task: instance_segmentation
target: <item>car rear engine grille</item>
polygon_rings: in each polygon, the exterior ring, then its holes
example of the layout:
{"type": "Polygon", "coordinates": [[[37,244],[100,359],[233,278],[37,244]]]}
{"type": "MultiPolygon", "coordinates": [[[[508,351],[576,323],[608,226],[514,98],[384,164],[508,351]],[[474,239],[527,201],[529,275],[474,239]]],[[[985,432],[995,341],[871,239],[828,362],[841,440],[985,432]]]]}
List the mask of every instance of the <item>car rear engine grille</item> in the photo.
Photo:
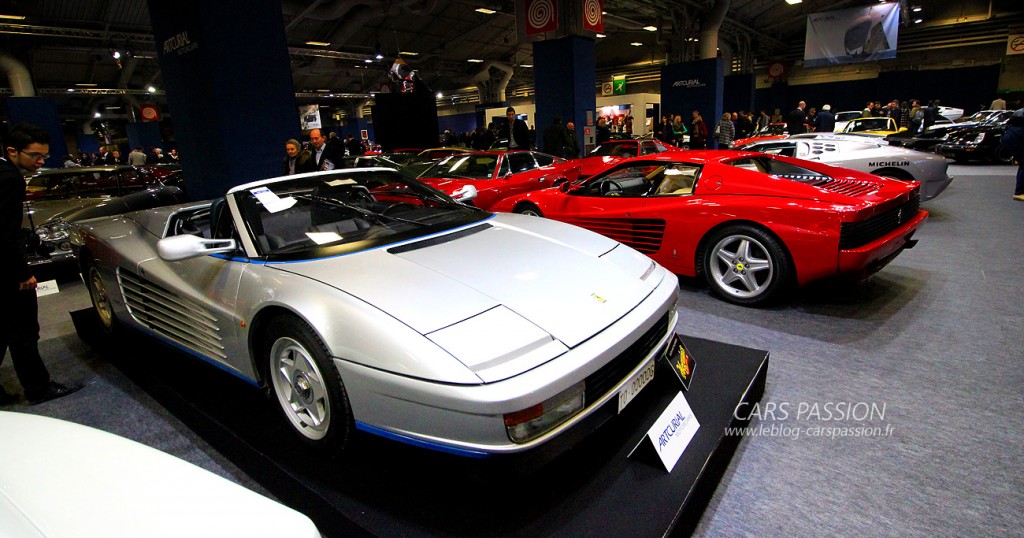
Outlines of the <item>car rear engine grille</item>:
{"type": "Polygon", "coordinates": [[[588,219],[566,219],[568,223],[585,228],[625,244],[645,254],[652,254],[660,250],[665,229],[665,221],[661,219],[588,219]]]}
{"type": "Polygon", "coordinates": [[[872,182],[829,178],[825,178],[813,185],[828,191],[851,196],[860,196],[878,189],[878,185],[872,182]]]}
{"type": "Polygon", "coordinates": [[[920,193],[916,188],[911,198],[903,204],[897,207],[863,221],[846,223],[842,223],[841,227],[839,247],[841,250],[852,249],[865,245],[897,228],[904,222],[918,213],[920,202],[920,193]]]}
{"type": "Polygon", "coordinates": [[[206,308],[195,302],[181,297],[153,283],[127,271],[118,269],[118,281],[130,313],[139,324],[165,338],[210,357],[226,358],[222,341],[215,319],[206,308]]]}
{"type": "Polygon", "coordinates": [[[598,400],[622,380],[652,351],[659,341],[667,333],[669,321],[673,312],[669,311],[656,324],[618,356],[596,372],[586,378],[585,387],[585,401],[587,405],[598,400]]]}

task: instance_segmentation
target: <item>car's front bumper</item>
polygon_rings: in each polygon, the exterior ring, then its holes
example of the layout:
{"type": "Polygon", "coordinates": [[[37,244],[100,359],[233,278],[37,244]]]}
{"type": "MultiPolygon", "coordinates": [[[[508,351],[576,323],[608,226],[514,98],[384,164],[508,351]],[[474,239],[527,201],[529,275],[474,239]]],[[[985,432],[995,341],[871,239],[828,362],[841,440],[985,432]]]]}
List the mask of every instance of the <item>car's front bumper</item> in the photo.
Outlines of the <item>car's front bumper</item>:
{"type": "Polygon", "coordinates": [[[475,385],[452,385],[400,376],[340,359],[334,361],[345,384],[357,427],[362,430],[425,447],[467,456],[481,457],[526,451],[546,443],[575,427],[615,398],[622,387],[633,375],[664,355],[678,320],[678,313],[672,308],[678,298],[678,279],[666,271],[663,280],[645,300],[615,323],[561,356],[521,374],[499,382],[475,385]],[[525,443],[514,443],[509,439],[503,420],[503,414],[519,411],[546,399],[541,394],[557,393],[591,376],[628,351],[631,345],[653,329],[659,333],[651,346],[635,359],[603,393],[586,402],[583,410],[546,433],[525,443]]]}

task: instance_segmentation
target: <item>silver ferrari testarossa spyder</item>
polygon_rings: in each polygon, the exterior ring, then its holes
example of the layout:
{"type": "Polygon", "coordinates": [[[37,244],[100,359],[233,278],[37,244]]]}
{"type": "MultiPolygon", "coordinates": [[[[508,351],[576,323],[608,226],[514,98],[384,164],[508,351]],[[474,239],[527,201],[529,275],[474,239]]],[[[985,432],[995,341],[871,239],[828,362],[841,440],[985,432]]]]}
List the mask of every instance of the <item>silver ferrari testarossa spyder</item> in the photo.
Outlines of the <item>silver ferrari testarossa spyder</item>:
{"type": "Polygon", "coordinates": [[[103,328],[111,332],[133,326],[268,391],[299,438],[325,452],[337,454],[356,429],[426,447],[472,457],[521,452],[547,443],[599,411],[610,416],[621,410],[653,375],[655,361],[665,353],[677,324],[678,278],[633,249],[584,229],[540,218],[483,212],[391,170],[377,168],[322,172],[264,180],[233,187],[224,198],[130,213],[81,223],[75,230],[83,276],[103,328]]]}

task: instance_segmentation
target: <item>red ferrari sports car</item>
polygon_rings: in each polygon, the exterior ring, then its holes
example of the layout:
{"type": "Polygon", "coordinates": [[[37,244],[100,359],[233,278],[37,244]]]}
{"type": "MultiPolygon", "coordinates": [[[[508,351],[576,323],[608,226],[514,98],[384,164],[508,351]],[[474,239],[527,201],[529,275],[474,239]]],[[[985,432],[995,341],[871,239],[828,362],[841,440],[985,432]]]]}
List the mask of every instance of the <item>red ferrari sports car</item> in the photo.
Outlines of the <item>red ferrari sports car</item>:
{"type": "Polygon", "coordinates": [[[603,170],[625,158],[662,153],[668,151],[680,151],[682,149],[656,140],[634,140],[610,140],[597,145],[587,156],[573,161],[581,166],[580,178],[585,179],[603,170]]]}
{"type": "Polygon", "coordinates": [[[512,197],[493,205],[492,210],[543,216],[591,229],[635,248],[679,275],[704,276],[713,290],[727,301],[747,306],[765,303],[791,283],[802,285],[837,274],[860,279],[880,269],[904,249],[917,243],[910,238],[929,213],[919,209],[920,185],[917,181],[898,181],[820,163],[767,154],[735,151],[691,151],[666,153],[624,160],[590,179],[512,197]]]}
{"type": "Polygon", "coordinates": [[[472,204],[483,209],[488,209],[496,202],[507,197],[549,187],[577,179],[579,170],[578,165],[560,158],[538,152],[513,150],[476,152],[450,156],[439,161],[424,171],[417,179],[452,195],[471,185],[477,189],[477,195],[472,204]]]}

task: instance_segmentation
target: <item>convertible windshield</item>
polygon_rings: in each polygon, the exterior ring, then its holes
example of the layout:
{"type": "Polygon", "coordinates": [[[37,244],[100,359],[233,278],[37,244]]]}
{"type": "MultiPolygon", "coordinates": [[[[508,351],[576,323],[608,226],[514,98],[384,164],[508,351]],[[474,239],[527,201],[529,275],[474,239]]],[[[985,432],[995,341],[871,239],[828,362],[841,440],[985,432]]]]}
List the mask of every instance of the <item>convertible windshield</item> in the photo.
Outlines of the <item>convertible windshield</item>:
{"type": "Polygon", "coordinates": [[[487,154],[467,154],[453,155],[439,161],[422,173],[419,177],[428,178],[450,178],[473,179],[491,179],[494,175],[498,159],[496,154],[489,153],[487,154]]]}
{"type": "Polygon", "coordinates": [[[442,193],[390,170],[346,172],[323,174],[291,180],[268,183],[239,190],[235,194],[239,208],[257,246],[263,254],[271,256],[301,253],[304,257],[333,255],[434,233],[486,218],[489,214],[457,203],[442,193]]]}
{"type": "Polygon", "coordinates": [[[610,156],[627,158],[637,156],[638,148],[638,143],[633,141],[618,143],[604,143],[597,146],[588,156],[610,156]]]}

